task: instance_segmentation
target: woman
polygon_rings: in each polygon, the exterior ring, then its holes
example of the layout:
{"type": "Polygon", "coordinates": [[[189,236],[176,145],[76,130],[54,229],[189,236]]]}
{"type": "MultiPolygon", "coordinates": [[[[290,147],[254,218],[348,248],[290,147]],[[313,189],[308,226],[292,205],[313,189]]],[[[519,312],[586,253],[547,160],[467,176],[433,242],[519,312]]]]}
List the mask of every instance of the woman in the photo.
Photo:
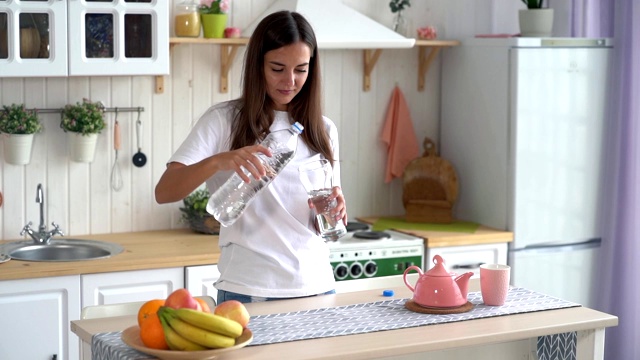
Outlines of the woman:
{"type": "Polygon", "coordinates": [[[166,169],[155,189],[156,201],[160,203],[180,201],[204,182],[212,193],[236,171],[248,183],[250,178],[242,172],[242,168],[248,169],[252,177],[259,178],[267,173],[254,154],[260,152],[268,156],[272,155],[268,149],[258,144],[269,132],[288,128],[295,120],[304,126],[295,156],[267,188],[263,189],[233,225],[221,228],[219,242],[221,253],[218,265],[221,275],[215,286],[218,290],[218,302],[234,299],[243,302],[250,302],[333,293],[334,283],[328,248],[316,231],[313,220],[314,214],[297,172],[298,166],[312,159],[326,158],[332,162],[336,186],[331,196],[337,199],[338,205],[331,215],[347,224],[345,200],[339,187],[338,136],[335,124],[321,113],[321,88],[317,44],[315,35],[309,23],[298,12],[280,11],[267,16],[259,23],[250,39],[245,57],[243,80],[243,92],[240,98],[213,106],[201,117],[184,142],[170,159],[166,169]]]}

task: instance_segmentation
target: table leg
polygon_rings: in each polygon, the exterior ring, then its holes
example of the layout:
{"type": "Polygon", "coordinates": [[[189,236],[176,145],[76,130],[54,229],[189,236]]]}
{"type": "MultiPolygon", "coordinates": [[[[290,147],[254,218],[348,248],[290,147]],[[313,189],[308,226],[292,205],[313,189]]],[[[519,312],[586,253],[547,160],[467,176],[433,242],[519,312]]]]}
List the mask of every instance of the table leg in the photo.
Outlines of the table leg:
{"type": "Polygon", "coordinates": [[[604,352],[605,330],[604,328],[586,330],[577,332],[577,349],[576,359],[581,360],[585,359],[604,360],[604,352]]]}

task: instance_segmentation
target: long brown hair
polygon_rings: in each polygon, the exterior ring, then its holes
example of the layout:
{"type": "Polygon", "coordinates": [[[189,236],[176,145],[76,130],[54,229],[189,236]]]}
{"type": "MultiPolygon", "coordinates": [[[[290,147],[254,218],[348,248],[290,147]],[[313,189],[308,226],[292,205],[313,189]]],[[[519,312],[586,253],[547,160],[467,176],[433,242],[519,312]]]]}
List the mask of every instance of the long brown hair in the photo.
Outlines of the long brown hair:
{"type": "Polygon", "coordinates": [[[267,52],[302,41],[308,45],[311,51],[311,56],[307,80],[300,91],[287,106],[287,111],[291,119],[301,123],[304,127],[301,137],[308,147],[313,151],[320,153],[332,163],[334,160],[329,135],[326,131],[322,117],[321,98],[321,79],[316,38],[313,29],[306,19],[298,13],[287,11],[279,11],[269,15],[260,22],[251,36],[245,56],[243,79],[243,93],[237,104],[239,109],[233,124],[231,136],[231,149],[237,149],[245,146],[252,145],[261,140],[269,133],[269,129],[274,120],[274,113],[275,105],[268,95],[264,71],[264,57],[267,52]]]}

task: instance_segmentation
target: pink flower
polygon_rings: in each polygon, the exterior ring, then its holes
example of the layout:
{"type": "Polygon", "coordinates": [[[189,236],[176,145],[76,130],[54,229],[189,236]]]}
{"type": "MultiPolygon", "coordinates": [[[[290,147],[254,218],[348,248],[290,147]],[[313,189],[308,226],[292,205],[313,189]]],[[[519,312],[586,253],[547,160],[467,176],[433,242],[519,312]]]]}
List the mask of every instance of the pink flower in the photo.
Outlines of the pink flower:
{"type": "Polygon", "coordinates": [[[230,7],[229,0],[200,0],[200,4],[199,9],[200,13],[205,14],[225,14],[229,11],[230,7]]]}
{"type": "Polygon", "coordinates": [[[229,11],[230,7],[229,0],[221,0],[220,3],[220,9],[223,13],[227,13],[229,11]]]}

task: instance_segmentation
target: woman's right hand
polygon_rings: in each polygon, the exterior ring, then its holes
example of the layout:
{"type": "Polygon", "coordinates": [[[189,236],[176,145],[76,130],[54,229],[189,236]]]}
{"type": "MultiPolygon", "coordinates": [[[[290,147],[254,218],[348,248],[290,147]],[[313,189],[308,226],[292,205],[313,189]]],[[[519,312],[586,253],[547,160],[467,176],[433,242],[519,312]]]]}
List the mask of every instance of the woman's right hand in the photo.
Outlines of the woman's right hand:
{"type": "Polygon", "coordinates": [[[266,170],[260,160],[254,153],[262,153],[270,158],[273,155],[267,147],[258,144],[244,147],[239,149],[218,154],[213,156],[216,160],[219,170],[225,171],[232,170],[236,172],[243,180],[244,182],[248,183],[252,180],[244,173],[243,168],[248,170],[251,175],[256,179],[258,179],[266,175],[266,170]]]}
{"type": "Polygon", "coordinates": [[[250,182],[250,178],[242,172],[242,167],[248,169],[249,173],[256,178],[266,175],[266,170],[258,158],[254,153],[260,152],[270,157],[272,154],[269,149],[261,145],[254,145],[235,150],[217,154],[209,157],[197,163],[187,166],[181,163],[174,162],[170,163],[157,184],[155,190],[156,200],[159,204],[178,201],[189,195],[190,193],[218,171],[236,171],[245,182],[250,182]]]}

